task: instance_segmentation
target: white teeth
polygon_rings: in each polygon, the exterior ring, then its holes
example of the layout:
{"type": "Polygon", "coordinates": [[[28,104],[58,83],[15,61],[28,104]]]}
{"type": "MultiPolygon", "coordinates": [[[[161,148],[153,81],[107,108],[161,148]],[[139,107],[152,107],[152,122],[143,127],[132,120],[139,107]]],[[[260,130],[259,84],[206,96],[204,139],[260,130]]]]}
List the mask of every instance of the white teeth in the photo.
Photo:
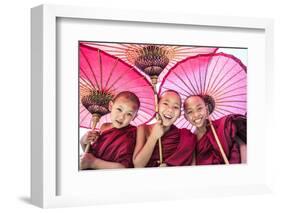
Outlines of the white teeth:
{"type": "Polygon", "coordinates": [[[164,117],[168,119],[172,119],[173,117],[168,115],[164,115],[164,117]]]}
{"type": "Polygon", "coordinates": [[[201,119],[197,119],[193,121],[196,123],[200,123],[201,119]]]}

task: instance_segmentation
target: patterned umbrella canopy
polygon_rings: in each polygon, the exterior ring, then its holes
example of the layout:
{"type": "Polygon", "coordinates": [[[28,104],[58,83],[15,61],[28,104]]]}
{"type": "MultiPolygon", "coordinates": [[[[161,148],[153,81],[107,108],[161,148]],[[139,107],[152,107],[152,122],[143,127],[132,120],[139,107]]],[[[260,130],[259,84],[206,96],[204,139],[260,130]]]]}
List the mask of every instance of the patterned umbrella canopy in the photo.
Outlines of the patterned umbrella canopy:
{"type": "MultiPolygon", "coordinates": [[[[208,54],[195,56],[182,61],[177,64],[172,68],[169,71],[161,83],[159,94],[160,94],[169,89],[172,89],[178,91],[183,101],[190,95],[202,95],[208,103],[212,105],[214,109],[210,116],[213,121],[225,115],[232,114],[246,114],[247,110],[247,67],[238,59],[231,55],[223,53],[215,53],[213,54],[208,54]]],[[[177,120],[176,125],[180,128],[187,128],[192,129],[192,125],[182,116],[177,120]]]]}
{"type": "Polygon", "coordinates": [[[85,45],[80,42],[79,49],[79,55],[80,83],[79,81],[80,89],[80,127],[87,128],[91,128],[92,115],[102,116],[98,125],[99,126],[105,122],[110,122],[108,106],[109,101],[113,99],[119,92],[126,91],[130,91],[134,93],[139,97],[141,105],[137,116],[132,123],[134,125],[139,125],[148,121],[154,116],[154,112],[155,104],[154,106],[153,88],[146,78],[137,71],[133,66],[129,65],[115,56],[112,56],[99,49],[85,45]]]}
{"type": "Polygon", "coordinates": [[[151,75],[156,74],[159,78],[160,82],[165,75],[166,75],[170,68],[174,66],[178,62],[184,59],[200,54],[214,53],[219,48],[209,47],[185,46],[162,45],[146,44],[136,44],[114,43],[108,43],[86,42],[82,42],[84,45],[94,47],[104,51],[119,58],[125,62],[133,66],[138,70],[142,72],[142,71],[146,70],[146,74],[151,75]]]}

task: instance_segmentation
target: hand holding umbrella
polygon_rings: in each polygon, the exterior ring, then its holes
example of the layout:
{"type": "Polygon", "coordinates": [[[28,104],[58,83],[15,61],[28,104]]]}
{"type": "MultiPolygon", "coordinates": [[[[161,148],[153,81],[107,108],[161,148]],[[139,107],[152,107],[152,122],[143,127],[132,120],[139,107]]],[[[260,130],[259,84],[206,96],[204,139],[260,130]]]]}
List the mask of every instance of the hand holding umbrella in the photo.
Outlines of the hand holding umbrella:
{"type": "MultiPolygon", "coordinates": [[[[95,129],[101,117],[102,116],[108,113],[109,113],[108,105],[111,100],[113,99],[113,95],[112,95],[109,93],[97,90],[92,90],[89,95],[84,95],[81,100],[82,105],[92,114],[92,127],[91,125],[92,131],[95,131],[95,129]]],[[[90,147],[90,143],[88,143],[85,149],[85,152],[89,152],[90,147]]],[[[83,87],[83,84],[80,84],[81,87],[83,87]]],[[[97,139],[96,137],[95,140],[97,139]]]]}
{"type": "MultiPolygon", "coordinates": [[[[123,91],[132,91],[139,99],[141,104],[138,111],[138,115],[132,122],[133,125],[140,125],[150,120],[154,114],[154,110],[153,89],[147,79],[143,76],[133,67],[127,64],[121,60],[98,49],[84,45],[80,42],[79,51],[80,55],[79,59],[80,73],[80,127],[85,128],[89,128],[93,130],[102,123],[110,122],[109,109],[109,102],[113,100],[115,95],[123,91]]],[[[88,151],[89,147],[85,150],[88,151]]]]}
{"type": "MultiPolygon", "coordinates": [[[[210,124],[211,129],[224,161],[227,165],[229,163],[223,150],[217,134],[213,125],[212,121],[223,117],[230,114],[239,114],[243,115],[246,114],[246,108],[247,100],[246,95],[247,83],[246,79],[247,75],[246,68],[239,59],[235,58],[234,56],[223,53],[218,53],[214,54],[210,54],[200,55],[181,61],[171,69],[165,77],[160,86],[160,92],[171,89],[179,91],[183,102],[188,97],[194,95],[203,96],[205,103],[211,103],[213,106],[213,110],[209,110],[210,114],[208,119],[210,124]]],[[[193,129],[192,124],[185,119],[183,115],[175,122],[175,125],[180,128],[184,128],[193,129]]]]}
{"type": "MultiPolygon", "coordinates": [[[[153,86],[154,92],[155,106],[156,118],[159,122],[161,119],[158,113],[158,104],[157,87],[158,77],[168,64],[169,62],[169,49],[162,46],[152,45],[148,45],[138,50],[136,55],[135,56],[134,63],[136,67],[137,67],[146,74],[150,76],[151,82],[153,86]]],[[[158,139],[159,151],[159,163],[162,164],[163,162],[162,146],[161,142],[161,138],[158,139]]]]}

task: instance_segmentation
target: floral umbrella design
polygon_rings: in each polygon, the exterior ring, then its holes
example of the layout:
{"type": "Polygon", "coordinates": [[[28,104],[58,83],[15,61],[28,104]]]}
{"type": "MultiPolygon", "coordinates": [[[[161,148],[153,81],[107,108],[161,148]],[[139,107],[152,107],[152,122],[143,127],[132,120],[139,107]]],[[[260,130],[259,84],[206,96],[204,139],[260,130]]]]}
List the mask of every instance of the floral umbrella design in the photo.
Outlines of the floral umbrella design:
{"type": "MultiPolygon", "coordinates": [[[[238,59],[231,55],[223,53],[217,53],[213,54],[199,55],[180,62],[171,69],[165,77],[160,87],[159,93],[163,93],[165,90],[172,89],[178,91],[183,101],[190,95],[202,95],[207,103],[214,107],[214,109],[210,116],[211,120],[215,120],[229,114],[241,114],[245,115],[247,111],[247,67],[238,59]]],[[[192,129],[192,125],[182,116],[177,120],[176,125],[180,128],[185,128],[192,129]]]]}
{"type": "Polygon", "coordinates": [[[152,87],[148,80],[133,67],[127,64],[118,58],[96,48],[87,46],[80,42],[79,49],[79,55],[80,83],[79,81],[80,89],[80,127],[87,128],[93,128],[93,123],[97,123],[100,119],[98,126],[105,122],[110,121],[109,115],[108,104],[119,92],[126,91],[130,91],[136,94],[140,100],[140,106],[137,117],[132,122],[133,125],[139,125],[149,121],[154,115],[154,100],[153,96],[154,92],[152,87]]]}

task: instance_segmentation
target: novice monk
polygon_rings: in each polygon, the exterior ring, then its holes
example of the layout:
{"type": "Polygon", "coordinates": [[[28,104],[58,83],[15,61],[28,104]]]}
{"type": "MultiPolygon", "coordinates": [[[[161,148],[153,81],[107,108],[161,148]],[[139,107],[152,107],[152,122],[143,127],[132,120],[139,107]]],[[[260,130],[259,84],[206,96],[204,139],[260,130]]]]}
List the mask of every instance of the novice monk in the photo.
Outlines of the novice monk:
{"type": "Polygon", "coordinates": [[[159,102],[159,114],[161,121],[157,121],[155,124],[149,125],[142,125],[138,127],[137,132],[137,138],[136,145],[133,157],[133,162],[135,167],[147,167],[170,166],[190,165],[192,161],[192,153],[195,147],[196,139],[194,135],[190,131],[186,129],[179,129],[173,125],[175,121],[179,118],[180,114],[181,104],[181,100],[179,94],[175,91],[171,90],[167,90],[161,95],[159,102]],[[164,162],[159,166],[159,147],[157,142],[160,137],[161,139],[162,148],[163,154],[163,158],[164,162]]]}
{"type": "Polygon", "coordinates": [[[135,144],[136,136],[136,127],[130,125],[130,122],[137,116],[137,112],[140,106],[139,98],[132,92],[125,91],[120,93],[115,97],[113,101],[110,101],[109,106],[110,114],[112,123],[106,123],[101,126],[101,132],[100,136],[96,131],[90,131],[83,136],[80,142],[84,151],[87,144],[91,143],[90,153],[84,153],[80,160],[80,169],[100,169],[123,168],[133,167],[132,158],[133,153],[135,144]]]}
{"type": "MultiPolygon", "coordinates": [[[[211,113],[214,108],[211,104],[207,105],[206,104],[202,96],[190,96],[185,99],[184,105],[184,112],[185,117],[192,125],[196,127],[195,133],[197,137],[196,151],[195,155],[197,165],[219,164],[223,164],[225,163],[222,156],[218,146],[216,142],[208,120],[209,112],[211,113]]],[[[212,122],[229,163],[246,163],[246,120],[245,116],[232,114],[221,118],[212,122]]]]}

